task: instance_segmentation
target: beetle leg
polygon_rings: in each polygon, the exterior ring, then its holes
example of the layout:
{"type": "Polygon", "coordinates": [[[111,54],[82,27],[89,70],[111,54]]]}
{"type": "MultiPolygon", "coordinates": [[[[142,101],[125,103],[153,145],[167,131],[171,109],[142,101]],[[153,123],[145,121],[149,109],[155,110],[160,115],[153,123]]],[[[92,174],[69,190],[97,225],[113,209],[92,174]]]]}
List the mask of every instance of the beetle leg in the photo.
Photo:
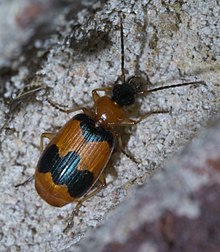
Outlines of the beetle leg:
{"type": "Polygon", "coordinates": [[[137,164],[141,163],[141,161],[136,159],[130,152],[125,151],[122,143],[122,139],[120,135],[119,135],[117,139],[118,141],[118,146],[117,146],[120,152],[121,152],[126,156],[132,161],[137,164]]]}
{"type": "Polygon", "coordinates": [[[21,183],[15,185],[15,188],[17,188],[21,186],[23,186],[28,183],[32,181],[34,179],[34,175],[31,175],[29,178],[21,183]]]}
{"type": "Polygon", "coordinates": [[[60,105],[55,103],[49,99],[48,100],[48,101],[50,104],[51,105],[62,112],[64,112],[68,114],[74,112],[81,110],[82,111],[87,115],[91,117],[93,117],[93,113],[87,108],[85,107],[81,107],[77,106],[70,108],[66,108],[60,105]]]}
{"type": "Polygon", "coordinates": [[[43,140],[46,138],[50,140],[52,140],[52,139],[56,134],[55,133],[45,132],[41,134],[40,143],[40,152],[42,153],[44,149],[44,145],[43,140]]]}
{"type": "Polygon", "coordinates": [[[100,97],[98,94],[99,91],[108,92],[112,90],[112,88],[104,87],[106,88],[99,88],[92,90],[92,96],[95,103],[96,103],[96,102],[100,97]]]}
{"type": "Polygon", "coordinates": [[[100,182],[103,187],[107,186],[105,175],[102,173],[99,177],[98,181],[100,182]]]}
{"type": "Polygon", "coordinates": [[[153,114],[167,113],[171,112],[168,110],[160,110],[156,111],[152,111],[148,112],[140,117],[141,118],[134,120],[135,119],[125,118],[120,122],[114,123],[109,123],[109,125],[113,125],[115,124],[119,126],[128,126],[135,125],[139,123],[146,118],[153,114]]]}
{"type": "Polygon", "coordinates": [[[101,185],[99,186],[91,192],[86,195],[82,199],[78,201],[68,221],[68,223],[63,232],[66,233],[74,226],[74,217],[78,215],[79,211],[80,208],[83,203],[84,202],[98,193],[105,187],[106,187],[106,183],[104,175],[102,175],[99,177],[99,181],[101,185]]]}
{"type": "Polygon", "coordinates": [[[170,113],[170,111],[168,110],[158,110],[156,111],[152,111],[148,112],[140,117],[140,118],[136,120],[131,120],[135,123],[132,124],[136,124],[135,125],[139,123],[146,118],[153,114],[159,114],[166,113],[170,113]]]}
{"type": "Polygon", "coordinates": [[[62,112],[69,113],[75,112],[81,110],[85,113],[85,111],[88,111],[88,109],[84,107],[76,106],[69,108],[67,108],[54,102],[48,98],[47,97],[47,102],[48,100],[49,104],[62,112]]]}
{"type": "MultiPolygon", "coordinates": [[[[41,154],[43,150],[43,140],[44,138],[48,138],[50,141],[55,135],[55,133],[52,133],[46,132],[41,134],[40,145],[40,150],[41,154]]],[[[21,183],[15,185],[16,188],[24,185],[30,182],[34,179],[34,175],[31,176],[26,180],[21,183]]]]}

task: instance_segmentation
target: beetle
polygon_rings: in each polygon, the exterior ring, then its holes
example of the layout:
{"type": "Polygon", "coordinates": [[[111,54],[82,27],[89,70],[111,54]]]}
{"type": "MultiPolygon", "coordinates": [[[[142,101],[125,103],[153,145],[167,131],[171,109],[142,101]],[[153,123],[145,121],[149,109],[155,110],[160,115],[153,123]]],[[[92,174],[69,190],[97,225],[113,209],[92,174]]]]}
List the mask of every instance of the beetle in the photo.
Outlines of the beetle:
{"type": "MultiPolygon", "coordinates": [[[[152,111],[135,120],[130,118],[127,113],[126,107],[135,103],[135,98],[140,94],[144,94],[157,91],[164,89],[193,84],[200,84],[202,81],[191,82],[178,84],[151,89],[143,92],[142,86],[137,81],[138,77],[132,77],[126,80],[124,66],[124,46],[122,16],[120,14],[121,52],[121,83],[114,84],[113,88],[108,87],[96,89],[92,91],[92,96],[94,103],[93,109],[83,107],[79,109],[84,113],[75,114],[56,134],[50,133],[43,133],[41,136],[41,147],[42,153],[37,165],[34,177],[35,179],[35,187],[39,195],[43,199],[49,204],[56,207],[60,207],[73,202],[77,203],[65,231],[73,226],[73,218],[78,212],[80,207],[84,201],[90,198],[106,186],[106,181],[103,172],[117,143],[120,150],[128,156],[131,156],[125,152],[122,147],[122,143],[120,133],[116,128],[135,125],[148,116],[158,113],[169,113],[165,110],[152,111]],[[50,142],[44,150],[43,143],[44,138],[48,138],[50,142]],[[104,97],[99,95],[99,91],[105,91],[104,97]]],[[[63,110],[56,105],[50,102],[54,106],[66,112],[72,112],[76,109],[63,110]]],[[[18,186],[27,182],[18,185],[18,186]]]]}

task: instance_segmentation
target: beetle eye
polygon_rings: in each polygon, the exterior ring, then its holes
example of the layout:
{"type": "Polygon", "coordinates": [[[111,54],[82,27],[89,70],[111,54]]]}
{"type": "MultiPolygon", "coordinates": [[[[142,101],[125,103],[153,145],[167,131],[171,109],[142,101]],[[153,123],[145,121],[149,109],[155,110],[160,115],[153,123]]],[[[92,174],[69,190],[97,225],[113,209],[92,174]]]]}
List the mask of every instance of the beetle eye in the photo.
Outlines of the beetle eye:
{"type": "Polygon", "coordinates": [[[127,83],[121,85],[119,84],[115,85],[112,92],[112,100],[116,102],[118,105],[122,106],[126,106],[131,105],[135,103],[135,93],[136,93],[133,87],[127,83]]]}

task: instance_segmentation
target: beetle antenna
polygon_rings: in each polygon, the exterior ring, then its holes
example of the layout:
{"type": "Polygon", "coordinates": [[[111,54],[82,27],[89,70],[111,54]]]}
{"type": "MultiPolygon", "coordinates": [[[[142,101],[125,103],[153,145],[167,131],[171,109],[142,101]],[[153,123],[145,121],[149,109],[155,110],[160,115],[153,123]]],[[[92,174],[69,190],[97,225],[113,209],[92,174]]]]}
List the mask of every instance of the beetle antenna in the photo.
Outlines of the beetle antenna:
{"type": "Polygon", "coordinates": [[[141,92],[140,93],[142,94],[152,92],[154,92],[166,89],[179,87],[183,86],[194,85],[205,84],[205,82],[203,81],[193,81],[195,82],[180,83],[172,85],[166,86],[164,86],[148,90],[141,92]]]}
{"type": "Polygon", "coordinates": [[[120,19],[120,25],[121,41],[121,72],[122,76],[121,74],[122,83],[125,84],[125,76],[124,61],[124,40],[123,25],[123,16],[121,15],[123,15],[120,11],[119,15],[120,19]]]}

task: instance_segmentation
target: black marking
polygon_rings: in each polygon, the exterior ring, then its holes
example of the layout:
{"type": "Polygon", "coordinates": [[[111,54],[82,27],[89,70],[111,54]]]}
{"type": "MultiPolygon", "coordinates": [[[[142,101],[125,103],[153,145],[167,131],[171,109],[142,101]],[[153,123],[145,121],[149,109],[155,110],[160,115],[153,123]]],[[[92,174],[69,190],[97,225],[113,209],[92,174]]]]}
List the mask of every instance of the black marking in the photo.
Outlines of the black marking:
{"type": "Polygon", "coordinates": [[[81,171],[77,169],[80,161],[79,155],[75,152],[68,152],[66,156],[60,157],[59,155],[58,148],[55,144],[48,147],[44,152],[41,158],[38,163],[38,171],[41,173],[45,173],[50,172],[52,176],[53,182],[57,185],[66,185],[68,189],[69,194],[73,197],[78,198],[85,194],[92,185],[94,177],[92,172],[85,170],[81,171]]]}
{"type": "Polygon", "coordinates": [[[100,126],[96,126],[95,123],[95,121],[85,114],[79,114],[73,117],[73,119],[81,121],[80,122],[80,127],[82,131],[82,134],[86,142],[102,142],[106,141],[110,146],[111,149],[114,144],[114,139],[112,133],[109,131],[100,126]]]}

